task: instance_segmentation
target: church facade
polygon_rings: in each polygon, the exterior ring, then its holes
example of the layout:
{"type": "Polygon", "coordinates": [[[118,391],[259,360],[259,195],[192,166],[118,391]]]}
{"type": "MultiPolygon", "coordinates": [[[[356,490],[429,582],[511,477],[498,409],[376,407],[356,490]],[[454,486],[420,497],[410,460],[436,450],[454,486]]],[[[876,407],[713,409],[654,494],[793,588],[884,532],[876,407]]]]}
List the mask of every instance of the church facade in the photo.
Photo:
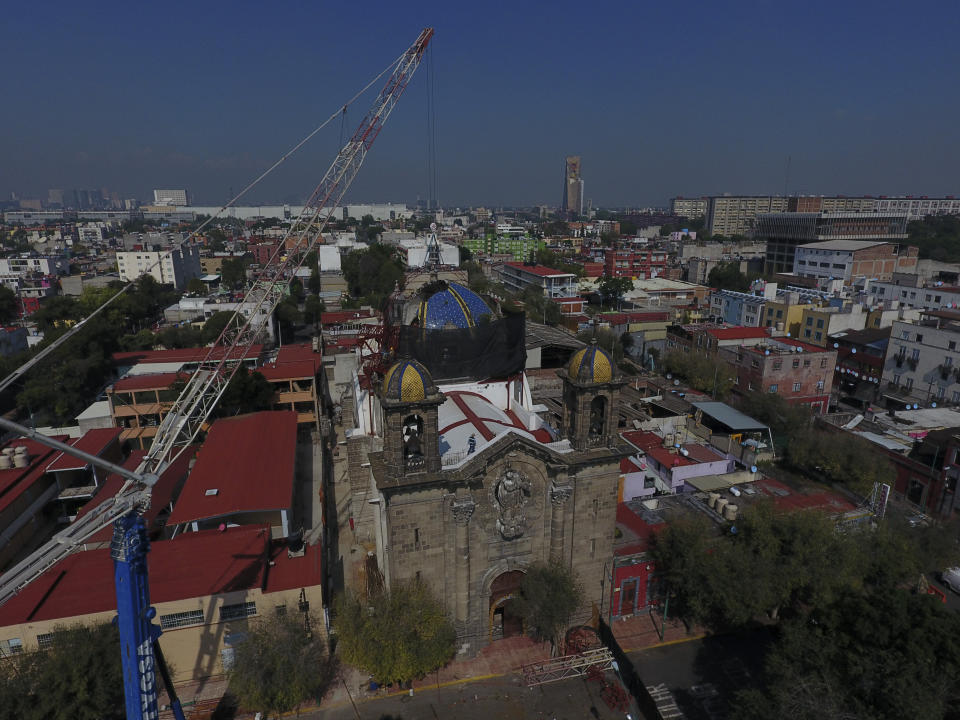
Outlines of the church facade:
{"type": "Polygon", "coordinates": [[[457,630],[460,653],[473,654],[488,643],[524,630],[512,604],[526,569],[534,563],[555,561],[573,570],[584,592],[580,621],[589,617],[594,603],[602,608],[604,592],[609,594],[620,460],[631,452],[620,444],[616,423],[621,381],[608,354],[592,345],[577,352],[559,373],[563,383],[563,418],[558,429],[541,419],[522,370],[506,378],[435,383],[425,365],[410,358],[393,363],[380,381],[365,388],[357,381],[354,386],[353,414],[355,427],[347,433],[351,498],[350,508],[358,541],[370,548],[386,586],[415,579],[426,583],[442,601],[457,630]]]}

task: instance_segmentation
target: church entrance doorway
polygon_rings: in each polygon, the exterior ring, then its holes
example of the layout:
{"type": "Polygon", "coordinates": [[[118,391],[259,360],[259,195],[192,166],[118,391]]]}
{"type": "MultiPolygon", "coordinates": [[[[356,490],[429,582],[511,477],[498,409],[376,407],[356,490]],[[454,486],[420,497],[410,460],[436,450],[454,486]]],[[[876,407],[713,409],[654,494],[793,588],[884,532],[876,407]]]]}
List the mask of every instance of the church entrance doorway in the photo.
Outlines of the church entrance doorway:
{"type": "Polygon", "coordinates": [[[516,601],[524,573],[520,571],[509,571],[498,576],[491,585],[489,615],[490,640],[498,640],[523,634],[523,625],[516,601]]]}

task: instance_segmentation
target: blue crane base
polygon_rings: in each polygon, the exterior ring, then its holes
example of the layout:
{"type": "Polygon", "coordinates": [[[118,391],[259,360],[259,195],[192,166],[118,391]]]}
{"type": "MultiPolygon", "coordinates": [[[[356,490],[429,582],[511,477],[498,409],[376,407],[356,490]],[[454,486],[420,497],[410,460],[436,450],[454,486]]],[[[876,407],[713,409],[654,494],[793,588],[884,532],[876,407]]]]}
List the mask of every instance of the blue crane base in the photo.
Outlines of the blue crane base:
{"type": "Polygon", "coordinates": [[[117,608],[118,613],[116,619],[120,638],[126,714],[127,720],[159,720],[157,672],[161,672],[171,699],[171,708],[177,720],[185,719],[165,666],[157,642],[162,629],[152,622],[157,613],[150,603],[147,564],[149,544],[144,520],[134,512],[116,519],[111,544],[111,555],[114,561],[117,608]]]}

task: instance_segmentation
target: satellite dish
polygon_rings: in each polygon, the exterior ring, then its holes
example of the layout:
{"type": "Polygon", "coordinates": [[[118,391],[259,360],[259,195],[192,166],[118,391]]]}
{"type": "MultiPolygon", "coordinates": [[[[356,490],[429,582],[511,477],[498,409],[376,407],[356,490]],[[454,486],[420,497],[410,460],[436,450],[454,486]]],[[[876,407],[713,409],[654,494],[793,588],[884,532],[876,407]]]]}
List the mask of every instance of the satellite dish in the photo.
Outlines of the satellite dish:
{"type": "Polygon", "coordinates": [[[851,348],[851,353],[854,354],[857,352],[856,348],[851,348]]]}
{"type": "Polygon", "coordinates": [[[918,404],[916,403],[915,402],[912,406],[912,407],[914,410],[918,409],[918,404]]]}
{"type": "Polygon", "coordinates": [[[672,374],[668,373],[666,376],[666,377],[668,380],[672,379],[672,374]]]}
{"type": "Polygon", "coordinates": [[[799,346],[796,348],[796,352],[800,353],[801,352],[803,351],[803,348],[799,346]]]}
{"type": "Polygon", "coordinates": [[[770,351],[765,349],[764,354],[768,356],[770,355],[770,351]]]}
{"type": "Polygon", "coordinates": [[[786,337],[791,337],[791,333],[789,331],[786,333],[786,337]]]}
{"type": "Polygon", "coordinates": [[[756,473],[758,469],[757,466],[753,465],[750,468],[750,472],[752,473],[756,473]]]}
{"type": "Polygon", "coordinates": [[[839,344],[835,342],[833,345],[834,349],[838,349],[839,348],[839,344]]]}
{"type": "Polygon", "coordinates": [[[673,382],[675,386],[679,386],[680,385],[680,381],[677,379],[676,378],[673,382]]]}
{"type": "Polygon", "coordinates": [[[932,402],[931,405],[932,408],[936,408],[937,407],[937,403],[936,402],[932,402]]]}

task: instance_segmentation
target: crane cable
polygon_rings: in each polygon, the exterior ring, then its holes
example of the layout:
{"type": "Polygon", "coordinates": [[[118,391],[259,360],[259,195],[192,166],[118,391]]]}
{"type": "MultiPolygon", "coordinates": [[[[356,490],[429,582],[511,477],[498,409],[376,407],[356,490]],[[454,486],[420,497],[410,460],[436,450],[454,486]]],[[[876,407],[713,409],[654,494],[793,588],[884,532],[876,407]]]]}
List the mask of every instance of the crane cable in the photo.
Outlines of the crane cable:
{"type": "Polygon", "coordinates": [[[187,236],[164,253],[151,265],[136,278],[130,281],[122,288],[58,338],[45,347],[15,370],[0,382],[0,393],[23,376],[33,367],[53,352],[80,331],[93,318],[133,287],[142,276],[150,272],[176,251],[181,249],[187,242],[194,238],[207,226],[275,170],[331,122],[346,111],[347,107],[352,104],[386,74],[396,68],[406,55],[405,51],[320,125],[313,130],[283,155],[274,163],[187,236]]]}

